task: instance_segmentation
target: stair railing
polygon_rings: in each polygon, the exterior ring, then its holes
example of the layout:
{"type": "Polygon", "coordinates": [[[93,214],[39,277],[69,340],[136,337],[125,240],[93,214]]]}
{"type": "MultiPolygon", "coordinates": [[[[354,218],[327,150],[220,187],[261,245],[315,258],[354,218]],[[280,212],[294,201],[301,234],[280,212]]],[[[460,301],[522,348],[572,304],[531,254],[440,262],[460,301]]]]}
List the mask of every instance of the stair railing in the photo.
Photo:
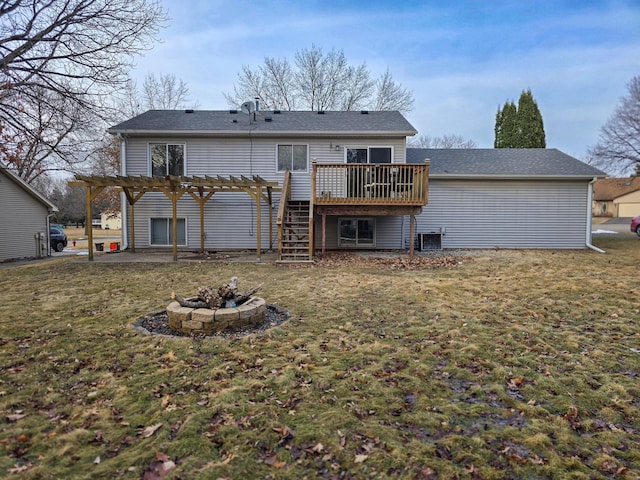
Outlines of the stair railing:
{"type": "Polygon", "coordinates": [[[287,169],[284,174],[283,185],[278,209],[277,218],[278,240],[278,258],[281,259],[283,250],[283,240],[286,211],[287,206],[291,193],[291,173],[289,169],[287,169]]]}

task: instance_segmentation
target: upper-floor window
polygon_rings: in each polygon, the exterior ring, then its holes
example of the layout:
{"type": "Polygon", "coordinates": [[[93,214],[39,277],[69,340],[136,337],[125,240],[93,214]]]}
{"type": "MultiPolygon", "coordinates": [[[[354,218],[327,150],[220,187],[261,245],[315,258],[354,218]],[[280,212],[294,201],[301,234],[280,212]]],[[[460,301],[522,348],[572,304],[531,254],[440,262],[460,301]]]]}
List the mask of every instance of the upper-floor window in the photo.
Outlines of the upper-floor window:
{"type": "Polygon", "coordinates": [[[373,164],[392,163],[392,156],[393,152],[391,147],[370,147],[366,148],[346,148],[346,163],[368,163],[373,164]]]}
{"type": "Polygon", "coordinates": [[[181,176],[185,175],[185,146],[181,144],[154,143],[150,145],[150,150],[151,172],[152,176],[164,176],[168,175],[181,176]]]}
{"type": "Polygon", "coordinates": [[[279,144],[277,151],[277,172],[284,172],[287,168],[292,172],[304,172],[308,171],[308,152],[307,145],[279,144]]]}

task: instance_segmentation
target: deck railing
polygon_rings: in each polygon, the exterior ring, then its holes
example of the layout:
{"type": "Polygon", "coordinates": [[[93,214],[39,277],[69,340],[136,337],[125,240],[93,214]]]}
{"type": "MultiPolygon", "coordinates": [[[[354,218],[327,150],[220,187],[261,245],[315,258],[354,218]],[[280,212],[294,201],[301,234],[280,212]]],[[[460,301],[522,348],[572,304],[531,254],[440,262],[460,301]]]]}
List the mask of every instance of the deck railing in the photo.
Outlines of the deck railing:
{"type": "Polygon", "coordinates": [[[428,162],[421,164],[319,164],[314,162],[312,168],[312,201],[317,205],[386,205],[423,206],[427,204],[428,196],[428,176],[429,166],[428,162]]]}

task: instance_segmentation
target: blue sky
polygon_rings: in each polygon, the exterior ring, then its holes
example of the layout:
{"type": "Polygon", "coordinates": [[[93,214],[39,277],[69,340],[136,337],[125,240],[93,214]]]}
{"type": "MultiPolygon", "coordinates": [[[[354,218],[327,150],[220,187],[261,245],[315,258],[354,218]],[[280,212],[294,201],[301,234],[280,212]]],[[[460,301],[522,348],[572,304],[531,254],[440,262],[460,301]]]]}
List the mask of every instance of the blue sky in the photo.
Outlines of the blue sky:
{"type": "Polygon", "coordinates": [[[160,33],[161,42],[137,61],[134,77],[141,81],[147,73],[162,74],[171,73],[188,84],[192,99],[197,101],[202,109],[228,109],[223,93],[231,92],[243,65],[260,65],[268,57],[293,59],[295,52],[315,45],[325,51],[342,50],[351,65],[366,64],[375,78],[389,68],[395,81],[412,90],[415,100],[415,109],[406,116],[421,135],[436,136],[455,134],[474,140],[480,148],[493,148],[495,113],[507,100],[517,101],[523,89],[531,89],[543,116],[548,148],[557,148],[580,159],[586,159],[586,150],[597,142],[600,128],[612,113],[632,77],[640,74],[640,1],[450,1],[326,1],[162,0],[171,20],[160,33]]]}

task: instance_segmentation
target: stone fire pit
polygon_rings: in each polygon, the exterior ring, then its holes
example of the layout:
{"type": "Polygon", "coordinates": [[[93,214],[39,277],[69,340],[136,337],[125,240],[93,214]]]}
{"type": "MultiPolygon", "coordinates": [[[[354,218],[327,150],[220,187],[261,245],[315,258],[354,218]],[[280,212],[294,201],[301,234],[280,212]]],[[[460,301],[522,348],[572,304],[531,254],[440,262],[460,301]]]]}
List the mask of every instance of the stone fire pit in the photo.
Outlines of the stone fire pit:
{"type": "Polygon", "coordinates": [[[267,305],[265,300],[259,297],[253,296],[262,286],[255,287],[242,294],[238,294],[238,277],[233,277],[229,282],[220,287],[217,291],[210,287],[198,287],[198,293],[197,297],[186,299],[176,294],[172,294],[173,301],[167,307],[168,322],[170,329],[187,334],[209,334],[227,331],[239,330],[259,324],[264,320],[267,305]]]}
{"type": "Polygon", "coordinates": [[[266,301],[259,297],[252,297],[246,302],[236,307],[211,309],[207,308],[196,308],[184,307],[177,301],[171,302],[167,307],[168,322],[171,329],[188,334],[210,334],[218,332],[238,330],[257,325],[264,320],[266,308],[266,301]]]}

